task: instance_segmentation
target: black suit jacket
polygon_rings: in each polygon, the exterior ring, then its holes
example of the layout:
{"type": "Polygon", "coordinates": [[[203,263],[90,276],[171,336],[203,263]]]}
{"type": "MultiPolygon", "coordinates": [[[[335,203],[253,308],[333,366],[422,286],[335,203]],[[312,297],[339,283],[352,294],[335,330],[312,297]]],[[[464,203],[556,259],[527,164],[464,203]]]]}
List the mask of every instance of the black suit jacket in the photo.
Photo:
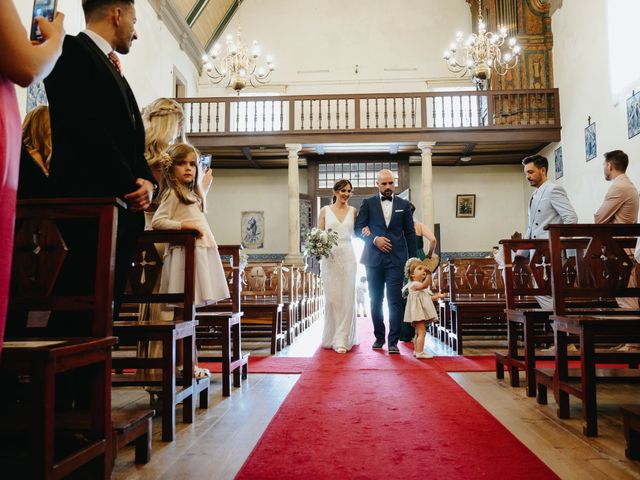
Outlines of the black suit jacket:
{"type": "Polygon", "coordinates": [[[49,179],[53,195],[60,196],[123,196],[136,190],[136,178],[144,178],[156,184],[144,157],[144,129],[137,103],[128,84],[105,55],[87,35],[81,33],[76,36],[65,36],[62,54],[52,72],[44,81],[50,107],[53,149],[49,179]]]}

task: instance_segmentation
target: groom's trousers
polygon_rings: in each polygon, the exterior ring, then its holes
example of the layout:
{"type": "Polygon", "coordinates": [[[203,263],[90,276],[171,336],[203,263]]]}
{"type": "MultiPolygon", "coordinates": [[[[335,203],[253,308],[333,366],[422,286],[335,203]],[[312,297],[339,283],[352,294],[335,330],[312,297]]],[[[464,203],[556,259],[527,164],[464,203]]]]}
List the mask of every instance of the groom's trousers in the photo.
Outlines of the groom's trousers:
{"type": "Polygon", "coordinates": [[[389,312],[389,328],[388,345],[396,345],[400,335],[404,314],[404,305],[402,297],[403,274],[403,270],[402,266],[393,265],[386,255],[379,265],[374,267],[368,266],[366,267],[371,307],[371,313],[374,329],[374,334],[377,340],[385,341],[385,328],[383,310],[383,302],[386,286],[386,295],[389,312]]]}

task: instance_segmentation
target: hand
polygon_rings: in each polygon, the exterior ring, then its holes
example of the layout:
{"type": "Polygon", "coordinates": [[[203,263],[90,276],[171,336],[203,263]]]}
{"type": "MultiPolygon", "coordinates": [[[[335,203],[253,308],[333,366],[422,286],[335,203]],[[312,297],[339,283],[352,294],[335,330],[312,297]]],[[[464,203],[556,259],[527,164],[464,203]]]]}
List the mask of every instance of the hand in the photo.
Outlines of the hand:
{"type": "Polygon", "coordinates": [[[42,42],[32,41],[33,44],[38,44],[48,42],[52,42],[52,45],[56,45],[61,53],[61,51],[65,33],[63,24],[65,15],[63,13],[57,12],[52,22],[43,17],[36,17],[36,21],[42,34],[43,38],[42,42]]]}
{"type": "Polygon", "coordinates": [[[135,183],[139,188],[136,190],[124,196],[124,197],[128,204],[131,211],[137,212],[146,210],[151,204],[154,191],[153,183],[143,178],[138,178],[135,183]]]}
{"type": "Polygon", "coordinates": [[[366,226],[362,228],[361,232],[362,236],[367,237],[371,236],[371,230],[369,229],[370,228],[366,226]]]}
{"type": "Polygon", "coordinates": [[[383,252],[386,253],[390,252],[392,249],[392,245],[389,239],[385,237],[381,236],[379,236],[375,238],[374,242],[373,242],[376,247],[383,252]]]}
{"type": "Polygon", "coordinates": [[[194,230],[198,232],[197,238],[201,238],[205,235],[202,228],[198,223],[189,221],[184,221],[186,222],[181,222],[181,230],[194,230]]]}
{"type": "Polygon", "coordinates": [[[207,192],[212,183],[212,172],[210,168],[207,168],[204,173],[202,178],[202,182],[201,185],[205,193],[206,192],[207,192]]]}

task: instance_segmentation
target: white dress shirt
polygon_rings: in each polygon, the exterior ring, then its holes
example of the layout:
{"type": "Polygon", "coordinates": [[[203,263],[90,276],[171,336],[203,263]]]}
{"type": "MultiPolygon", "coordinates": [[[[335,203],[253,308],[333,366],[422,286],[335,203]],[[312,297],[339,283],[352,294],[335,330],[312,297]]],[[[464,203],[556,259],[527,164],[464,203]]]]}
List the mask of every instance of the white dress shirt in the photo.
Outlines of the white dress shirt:
{"type": "Polygon", "coordinates": [[[393,201],[394,195],[391,196],[391,201],[382,201],[382,199],[383,195],[381,194],[379,195],[382,209],[386,225],[387,227],[389,224],[391,219],[393,208],[393,201]]]}
{"type": "Polygon", "coordinates": [[[90,38],[107,57],[110,52],[114,50],[107,40],[106,40],[98,34],[88,29],[81,31],[90,38]]]}

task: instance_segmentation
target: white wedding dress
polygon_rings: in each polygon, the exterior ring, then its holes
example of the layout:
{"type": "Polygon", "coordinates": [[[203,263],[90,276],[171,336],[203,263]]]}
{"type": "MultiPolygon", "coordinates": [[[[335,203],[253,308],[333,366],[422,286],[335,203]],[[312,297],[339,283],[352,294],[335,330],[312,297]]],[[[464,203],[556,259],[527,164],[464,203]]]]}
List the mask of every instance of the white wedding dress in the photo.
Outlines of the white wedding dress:
{"type": "Polygon", "coordinates": [[[357,265],[354,251],[351,242],[354,230],[355,207],[349,207],[349,211],[341,223],[329,207],[325,206],[325,229],[330,229],[338,233],[338,245],[333,248],[330,258],[323,258],[320,263],[325,301],[325,319],[321,345],[325,348],[344,349],[348,351],[355,345],[359,344],[356,329],[355,286],[356,281],[357,265]]]}

